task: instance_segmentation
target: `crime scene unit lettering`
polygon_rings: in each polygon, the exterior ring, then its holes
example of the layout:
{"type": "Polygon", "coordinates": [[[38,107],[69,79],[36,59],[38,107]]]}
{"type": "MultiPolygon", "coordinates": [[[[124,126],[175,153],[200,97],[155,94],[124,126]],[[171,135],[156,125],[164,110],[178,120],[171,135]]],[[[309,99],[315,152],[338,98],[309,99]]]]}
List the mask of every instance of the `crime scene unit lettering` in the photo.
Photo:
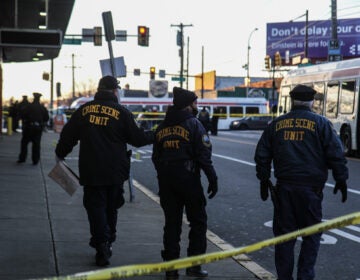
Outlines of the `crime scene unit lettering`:
{"type": "Polygon", "coordinates": [[[163,142],[163,148],[166,149],[180,149],[180,141],[182,140],[175,140],[174,137],[183,139],[184,141],[189,142],[189,131],[184,128],[185,127],[179,126],[173,126],[171,127],[167,127],[162,129],[156,134],[156,138],[158,142],[163,142]],[[168,140],[166,138],[172,138],[168,140]]]}
{"type": "Polygon", "coordinates": [[[88,105],[82,108],[82,116],[84,116],[88,115],[88,121],[93,124],[103,126],[107,126],[109,122],[110,118],[112,118],[119,121],[120,111],[114,108],[97,104],[91,104],[93,105],[88,105]]]}
{"type": "Polygon", "coordinates": [[[284,119],[277,122],[275,128],[276,132],[282,130],[283,130],[283,139],[287,141],[303,141],[305,136],[305,131],[307,130],[313,132],[315,132],[315,122],[311,120],[303,118],[298,119],[296,118],[287,118],[289,119],[284,119]]]}

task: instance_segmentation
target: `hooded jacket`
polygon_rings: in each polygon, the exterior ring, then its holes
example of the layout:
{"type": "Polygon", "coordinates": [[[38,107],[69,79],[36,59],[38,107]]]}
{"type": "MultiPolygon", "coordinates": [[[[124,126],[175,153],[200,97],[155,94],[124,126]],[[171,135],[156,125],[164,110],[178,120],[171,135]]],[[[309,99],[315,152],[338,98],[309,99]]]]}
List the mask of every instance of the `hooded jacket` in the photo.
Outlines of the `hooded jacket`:
{"type": "Polygon", "coordinates": [[[197,168],[198,172],[200,167],[203,170],[209,182],[217,182],[217,177],[211,159],[212,148],[210,140],[204,128],[196,117],[191,113],[185,110],[176,109],[174,106],[170,106],[167,112],[164,121],[157,127],[155,134],[155,141],[153,147],[153,152],[152,159],[156,169],[159,170],[169,164],[178,164],[180,165],[188,161],[192,161],[197,168]]]}
{"type": "Polygon", "coordinates": [[[79,166],[80,184],[88,186],[111,185],[121,184],[129,177],[130,159],[127,153],[127,143],[137,147],[143,146],[152,143],[154,135],[151,131],[146,132],[137,126],[134,120],[132,113],[123,106],[119,104],[117,98],[112,92],[104,91],[98,91],[93,100],[83,105],[73,113],[70,119],[65,125],[60,135],[60,138],[55,151],[58,158],[63,158],[70,153],[75,145],[80,141],[79,162],[79,166]]]}

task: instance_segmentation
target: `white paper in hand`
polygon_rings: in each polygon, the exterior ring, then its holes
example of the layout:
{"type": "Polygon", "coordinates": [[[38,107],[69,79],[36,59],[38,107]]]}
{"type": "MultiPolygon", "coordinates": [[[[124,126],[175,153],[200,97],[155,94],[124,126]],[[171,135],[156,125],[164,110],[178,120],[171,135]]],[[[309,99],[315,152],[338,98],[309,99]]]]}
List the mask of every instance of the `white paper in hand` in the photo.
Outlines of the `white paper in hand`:
{"type": "Polygon", "coordinates": [[[80,186],[79,182],[79,178],[75,172],[63,161],[59,161],[49,173],[48,176],[51,178],[58,184],[71,196],[75,193],[76,189],[80,186]]]}

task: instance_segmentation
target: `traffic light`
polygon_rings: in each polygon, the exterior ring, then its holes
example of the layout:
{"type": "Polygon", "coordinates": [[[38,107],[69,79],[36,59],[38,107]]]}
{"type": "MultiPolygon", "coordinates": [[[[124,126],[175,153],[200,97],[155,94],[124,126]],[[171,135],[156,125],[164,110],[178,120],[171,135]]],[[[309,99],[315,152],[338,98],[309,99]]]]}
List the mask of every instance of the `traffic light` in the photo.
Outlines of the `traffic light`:
{"type": "Polygon", "coordinates": [[[56,84],[56,93],[57,97],[61,97],[61,84],[62,83],[58,82],[56,84]]]}
{"type": "Polygon", "coordinates": [[[281,57],[280,52],[277,51],[275,54],[275,60],[274,58],[275,62],[275,66],[281,66],[282,62],[282,58],[281,57]]]}
{"type": "Polygon", "coordinates": [[[94,45],[97,46],[101,46],[102,44],[102,27],[94,27],[94,45]]]}
{"type": "Polygon", "coordinates": [[[106,12],[104,12],[102,13],[104,28],[106,41],[111,41],[115,39],[115,36],[113,24],[112,15],[110,11],[106,12]]]}
{"type": "Polygon", "coordinates": [[[141,46],[149,46],[149,28],[145,26],[138,26],[138,45],[141,46]]]}
{"type": "Polygon", "coordinates": [[[153,80],[155,79],[155,71],[156,71],[155,67],[150,67],[150,79],[153,80]]]}
{"type": "Polygon", "coordinates": [[[265,60],[265,69],[270,69],[270,56],[268,55],[266,55],[265,60]]]}
{"type": "Polygon", "coordinates": [[[43,72],[42,76],[43,80],[48,81],[50,80],[50,74],[47,72],[43,72]]]}

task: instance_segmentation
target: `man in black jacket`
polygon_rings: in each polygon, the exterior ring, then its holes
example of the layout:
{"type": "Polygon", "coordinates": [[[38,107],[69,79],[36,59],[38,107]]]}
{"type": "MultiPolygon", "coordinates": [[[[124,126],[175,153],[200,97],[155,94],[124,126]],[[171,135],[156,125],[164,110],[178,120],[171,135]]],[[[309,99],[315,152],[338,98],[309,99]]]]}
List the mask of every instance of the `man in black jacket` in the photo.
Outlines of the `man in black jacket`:
{"type": "MultiPolygon", "coordinates": [[[[188,91],[174,86],[173,92],[174,96],[173,100],[174,106],[169,107],[164,120],[156,130],[152,159],[158,175],[160,203],[165,215],[165,222],[163,238],[164,249],[161,253],[163,259],[167,261],[179,258],[180,254],[180,247],[179,245],[184,207],[190,224],[189,241],[187,255],[192,256],[205,253],[207,244],[206,235],[207,227],[206,200],[201,183],[200,170],[203,170],[209,182],[208,192],[211,200],[216,194],[218,189],[217,182],[217,176],[211,160],[211,143],[208,135],[204,128],[196,117],[197,113],[196,96],[194,92],[188,91]]],[[[199,266],[194,266],[185,270],[188,276],[205,277],[209,274],[199,266]]],[[[166,279],[179,279],[178,270],[166,271],[166,279]]]]}
{"type": "Polygon", "coordinates": [[[21,112],[22,124],[22,129],[21,150],[18,159],[17,163],[25,163],[27,156],[27,147],[30,142],[32,142],[32,159],[33,165],[37,165],[40,159],[41,145],[41,140],[43,129],[49,119],[49,115],[48,111],[40,102],[40,98],[42,94],[34,92],[33,95],[34,97],[33,102],[24,107],[21,112]]]}
{"type": "Polygon", "coordinates": [[[123,183],[129,178],[130,164],[130,158],[127,152],[127,143],[137,147],[152,144],[155,136],[151,131],[145,132],[139,128],[134,120],[132,113],[119,103],[117,98],[118,82],[113,76],[105,76],[99,80],[98,90],[93,100],[83,105],[75,111],[62,130],[55,152],[58,159],[64,159],[66,155],[70,153],[75,145],[80,141],[79,166],[80,184],[84,186],[84,192],[83,203],[88,215],[91,237],[89,245],[96,249],[96,263],[99,267],[108,265],[111,254],[111,245],[116,239],[117,210],[124,204],[123,189],[123,183]]]}
{"type": "MultiPolygon", "coordinates": [[[[322,219],[322,209],[323,189],[328,176],[328,169],[331,169],[336,183],[334,190],[335,195],[339,189],[342,194],[342,203],[347,200],[347,186],[348,172],[342,144],[330,121],[324,117],[312,112],[311,109],[316,91],[307,86],[298,85],[290,93],[293,107],[290,112],[275,119],[263,133],[257,145],[255,157],[257,177],[260,181],[260,192],[262,200],[267,200],[269,189],[274,205],[273,233],[277,236],[320,223],[322,219]],[[274,165],[274,174],[277,180],[276,188],[271,183],[271,166],[272,160],[274,165]]],[[[315,278],[315,272],[314,268],[320,244],[321,233],[308,236],[304,236],[298,261],[297,280],[311,280],[315,278]]],[[[275,264],[279,280],[288,280],[293,279],[294,256],[294,248],[296,239],[275,246],[275,264]]]]}

